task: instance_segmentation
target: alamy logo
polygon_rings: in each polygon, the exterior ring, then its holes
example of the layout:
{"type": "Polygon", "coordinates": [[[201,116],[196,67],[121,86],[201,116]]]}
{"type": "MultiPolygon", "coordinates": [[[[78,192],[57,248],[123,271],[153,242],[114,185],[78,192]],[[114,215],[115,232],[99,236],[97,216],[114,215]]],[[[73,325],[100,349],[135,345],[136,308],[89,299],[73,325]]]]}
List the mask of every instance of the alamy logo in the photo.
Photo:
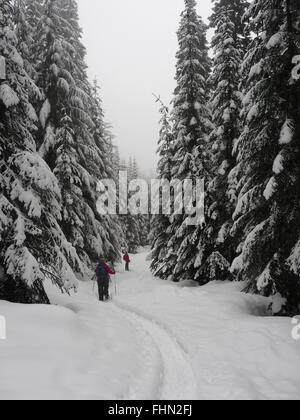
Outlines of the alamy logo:
{"type": "Polygon", "coordinates": [[[6,321],[5,317],[0,315],[0,340],[5,340],[6,338],[6,321]]]}
{"type": "Polygon", "coordinates": [[[294,325],[294,326],[292,330],[292,338],[295,340],[299,341],[300,339],[300,317],[294,317],[292,320],[292,325],[294,325]]]}
{"type": "Polygon", "coordinates": [[[125,215],[129,214],[134,215],[144,214],[145,215],[157,215],[162,214],[167,216],[182,215],[186,215],[185,223],[189,226],[201,225],[205,223],[205,217],[204,213],[205,203],[205,183],[203,179],[186,179],[182,180],[174,179],[170,180],[162,179],[152,179],[150,183],[141,179],[136,179],[129,181],[126,171],[119,171],[119,182],[117,187],[115,180],[109,179],[105,179],[98,182],[97,190],[99,194],[97,205],[98,212],[102,215],[114,215],[116,214],[125,215]]]}

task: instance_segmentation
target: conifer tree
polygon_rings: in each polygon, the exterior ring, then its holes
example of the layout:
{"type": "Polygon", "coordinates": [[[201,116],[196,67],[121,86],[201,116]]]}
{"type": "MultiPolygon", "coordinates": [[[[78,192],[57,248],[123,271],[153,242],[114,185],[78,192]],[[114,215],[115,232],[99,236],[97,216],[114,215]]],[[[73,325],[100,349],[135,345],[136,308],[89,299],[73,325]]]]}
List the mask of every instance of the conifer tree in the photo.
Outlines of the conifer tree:
{"type": "MultiPolygon", "coordinates": [[[[137,246],[139,246],[143,247],[149,244],[148,239],[150,228],[150,222],[149,215],[147,214],[142,214],[141,211],[138,215],[134,215],[135,221],[137,225],[137,233],[138,231],[137,240],[137,246]]],[[[140,172],[139,167],[137,161],[135,157],[132,158],[132,159],[130,179],[135,180],[139,179],[140,177],[140,172]]]]}
{"type": "MultiPolygon", "coordinates": [[[[53,171],[58,180],[62,193],[62,217],[61,226],[67,238],[76,249],[81,260],[88,266],[105,252],[112,253],[111,232],[103,228],[99,221],[96,207],[97,199],[97,183],[99,179],[106,178],[107,161],[104,164],[106,149],[104,137],[98,133],[97,109],[98,104],[92,99],[93,93],[86,74],[85,51],[81,41],[81,30],[78,23],[77,3],[73,0],[45,0],[43,15],[38,29],[39,39],[37,50],[40,57],[37,67],[39,82],[45,93],[46,98],[41,107],[40,120],[42,128],[40,138],[40,153],[45,159],[53,171]],[[109,250],[104,248],[104,242],[108,245],[109,250]]],[[[79,267],[73,266],[74,271],[78,271],[79,267]]],[[[116,248],[113,254],[119,254],[116,248]]]]}
{"type": "Polygon", "coordinates": [[[240,244],[238,248],[239,255],[232,264],[232,272],[241,280],[247,280],[248,284],[247,290],[273,297],[272,311],[276,314],[298,314],[300,301],[299,263],[300,213],[299,187],[300,93],[299,59],[300,55],[300,7],[299,2],[291,0],[255,0],[250,7],[247,16],[251,30],[257,35],[251,44],[242,68],[243,72],[243,82],[247,93],[243,102],[243,114],[244,128],[238,142],[238,160],[236,171],[239,181],[239,198],[234,215],[233,235],[240,244]]]}
{"type": "Polygon", "coordinates": [[[113,217],[114,225],[113,223],[114,236],[114,240],[118,242],[118,251],[124,253],[128,251],[128,245],[126,241],[126,233],[125,229],[124,220],[125,216],[120,215],[120,211],[119,178],[119,171],[124,170],[123,162],[121,163],[119,150],[118,146],[113,144],[113,136],[111,133],[111,128],[109,125],[106,127],[107,131],[107,135],[109,138],[109,147],[110,151],[109,153],[112,171],[112,178],[115,182],[117,195],[117,203],[116,201],[117,209],[117,215],[113,217]]]}
{"type": "MultiPolygon", "coordinates": [[[[177,71],[176,75],[177,87],[175,91],[173,116],[174,120],[173,137],[174,137],[173,152],[172,178],[181,180],[203,178],[209,176],[209,164],[208,135],[212,128],[209,109],[207,105],[209,93],[208,79],[210,72],[210,62],[206,37],[206,26],[197,14],[195,0],[185,0],[185,9],[183,13],[178,34],[179,46],[179,51],[177,55],[177,71]]],[[[196,278],[195,263],[198,254],[197,243],[201,230],[200,226],[188,226],[186,222],[188,216],[184,214],[180,216],[171,217],[170,240],[168,244],[168,254],[166,258],[167,271],[172,270],[172,280],[178,281],[184,278],[196,278]]]]}
{"type": "Polygon", "coordinates": [[[131,175],[132,179],[137,179],[139,176],[139,170],[136,158],[133,158],[132,165],[132,173],[131,175]]]}
{"type": "MultiPolygon", "coordinates": [[[[136,253],[138,249],[141,245],[141,231],[142,233],[141,227],[144,223],[142,220],[142,215],[138,214],[133,214],[129,206],[128,210],[128,214],[122,217],[123,224],[125,232],[126,241],[128,245],[128,251],[132,253],[136,253]]],[[[139,178],[138,167],[137,163],[135,158],[131,157],[128,164],[127,170],[128,178],[128,183],[139,178]]],[[[134,193],[129,191],[128,204],[130,199],[134,193]]]]}
{"type": "MultiPolygon", "coordinates": [[[[152,216],[151,223],[150,239],[151,241],[151,269],[153,274],[163,279],[167,279],[171,273],[167,271],[167,264],[164,262],[167,255],[168,249],[167,245],[169,241],[170,216],[162,213],[162,199],[160,195],[159,197],[155,197],[156,202],[159,203],[160,208],[159,210],[160,214],[152,216]]],[[[171,181],[172,149],[172,125],[170,119],[170,115],[169,108],[164,105],[162,101],[158,99],[161,105],[160,112],[161,116],[160,123],[161,126],[157,152],[160,157],[157,170],[159,180],[164,180],[171,181]]]]}
{"type": "MultiPolygon", "coordinates": [[[[17,48],[19,42],[16,31],[24,33],[21,27],[22,20],[16,26],[12,20],[14,15],[12,2],[8,0],[0,0],[0,56],[4,57],[6,66],[6,79],[0,81],[0,239],[0,264],[1,268],[0,289],[0,298],[20,303],[49,303],[43,285],[46,274],[62,289],[67,290],[75,286],[77,281],[66,259],[66,254],[71,259],[76,260],[75,250],[67,242],[56,220],[60,218],[60,191],[56,180],[50,169],[36,151],[36,145],[32,134],[35,130],[37,119],[29,99],[39,91],[25,69],[23,60],[17,48]]],[[[22,41],[22,51],[27,50],[25,37],[22,41]]]]}
{"type": "Polygon", "coordinates": [[[215,33],[212,43],[214,51],[213,73],[211,79],[212,91],[211,106],[213,118],[214,129],[211,134],[209,143],[212,150],[212,178],[207,188],[207,193],[206,197],[208,209],[206,217],[206,227],[202,234],[202,244],[200,266],[200,282],[205,283],[211,280],[221,280],[230,278],[230,266],[235,256],[234,242],[230,235],[232,224],[232,216],[236,202],[234,172],[231,172],[235,165],[234,146],[240,134],[241,126],[240,120],[241,104],[240,80],[238,76],[249,38],[246,32],[246,26],[243,22],[243,17],[248,3],[244,0],[214,0],[213,14],[210,19],[211,27],[215,28],[215,33]]]}

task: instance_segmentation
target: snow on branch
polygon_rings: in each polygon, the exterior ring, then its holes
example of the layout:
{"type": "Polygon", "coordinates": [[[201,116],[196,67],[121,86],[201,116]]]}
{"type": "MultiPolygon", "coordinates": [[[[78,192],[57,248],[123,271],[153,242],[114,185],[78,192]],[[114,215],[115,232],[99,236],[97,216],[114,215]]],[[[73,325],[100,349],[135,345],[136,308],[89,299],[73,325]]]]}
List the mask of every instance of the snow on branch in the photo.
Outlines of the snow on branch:
{"type": "Polygon", "coordinates": [[[0,86],[0,99],[3,103],[5,106],[7,108],[18,105],[19,103],[19,99],[17,95],[14,90],[12,90],[7,84],[3,84],[1,85],[0,86]]]}

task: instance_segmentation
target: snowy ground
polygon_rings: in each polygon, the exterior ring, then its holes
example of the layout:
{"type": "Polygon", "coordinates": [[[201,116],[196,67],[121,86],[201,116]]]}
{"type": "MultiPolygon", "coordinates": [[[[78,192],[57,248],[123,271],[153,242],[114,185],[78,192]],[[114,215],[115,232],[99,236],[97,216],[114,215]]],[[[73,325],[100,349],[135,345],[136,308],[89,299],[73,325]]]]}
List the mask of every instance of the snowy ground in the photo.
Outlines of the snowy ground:
{"type": "Polygon", "coordinates": [[[262,317],[269,302],[263,298],[240,294],[241,284],[223,284],[214,283],[201,288],[195,288],[190,284],[176,285],[153,278],[148,270],[149,263],[145,262],[146,254],[132,256],[132,272],[124,273],[121,267],[116,279],[118,292],[111,303],[98,303],[90,283],[83,283],[77,295],[71,297],[59,294],[53,287],[48,287],[53,306],[26,306],[0,302],[0,315],[5,315],[7,322],[7,341],[0,340],[0,399],[269,399],[300,399],[300,342],[292,338],[291,319],[262,317]]]}

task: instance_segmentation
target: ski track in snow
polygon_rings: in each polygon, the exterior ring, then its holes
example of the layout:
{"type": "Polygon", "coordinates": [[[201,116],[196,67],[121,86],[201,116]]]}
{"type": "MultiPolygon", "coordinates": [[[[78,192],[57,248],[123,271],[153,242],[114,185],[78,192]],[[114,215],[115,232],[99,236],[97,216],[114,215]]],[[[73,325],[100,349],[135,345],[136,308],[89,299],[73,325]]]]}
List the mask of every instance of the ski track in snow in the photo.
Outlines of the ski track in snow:
{"type": "MultiPolygon", "coordinates": [[[[126,314],[130,321],[136,325],[140,325],[147,333],[155,344],[159,351],[163,362],[163,370],[157,373],[160,377],[160,387],[158,395],[158,399],[163,400],[195,400],[198,398],[197,393],[197,385],[189,359],[188,355],[168,330],[160,325],[149,317],[149,319],[142,315],[137,311],[119,302],[113,304],[121,311],[126,314]]],[[[128,398],[132,398],[132,394],[128,398]]]]}
{"type": "MultiPolygon", "coordinates": [[[[142,314],[137,310],[127,305],[119,300],[106,304],[109,308],[117,311],[117,315],[126,320],[132,325],[136,333],[141,344],[140,354],[144,355],[144,368],[140,375],[121,398],[125,400],[143,399],[148,400],[154,399],[161,400],[194,400],[198,399],[197,392],[197,386],[191,365],[189,361],[189,356],[173,335],[168,329],[152,319],[142,314]],[[144,352],[146,346],[149,352],[144,352]],[[157,360],[149,360],[149,356],[151,358],[157,360]]],[[[65,305],[66,308],[72,311],[79,316],[82,321],[93,331],[93,337],[99,336],[99,320],[95,319],[94,312],[87,309],[89,305],[83,306],[77,303],[65,305]]]]}

